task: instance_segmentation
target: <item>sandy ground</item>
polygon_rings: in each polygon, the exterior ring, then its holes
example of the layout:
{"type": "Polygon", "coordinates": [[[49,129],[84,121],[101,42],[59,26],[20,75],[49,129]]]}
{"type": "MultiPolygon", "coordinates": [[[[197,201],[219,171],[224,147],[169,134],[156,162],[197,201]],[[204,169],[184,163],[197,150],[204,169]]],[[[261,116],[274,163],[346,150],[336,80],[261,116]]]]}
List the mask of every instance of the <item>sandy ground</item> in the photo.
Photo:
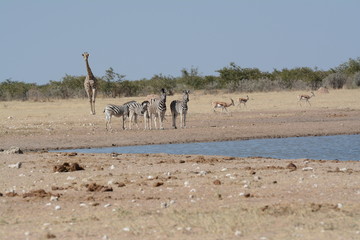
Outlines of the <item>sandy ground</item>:
{"type": "MultiPolygon", "coordinates": [[[[172,129],[170,114],[165,123],[165,130],[121,130],[119,118],[113,120],[113,131],[106,132],[102,110],[106,103],[122,103],[130,99],[97,99],[97,115],[90,117],[86,99],[44,102],[0,102],[0,148],[4,150],[0,155],[0,239],[230,239],[360,239],[360,164],[355,161],[338,161],[302,159],[238,158],[218,156],[151,154],[84,154],[47,152],[52,149],[208,141],[299,136],[346,134],[360,134],[360,90],[338,90],[325,95],[316,94],[311,100],[311,105],[296,102],[297,92],[252,93],[246,107],[231,106],[228,113],[213,113],[210,104],[213,100],[229,101],[229,97],[237,100],[235,94],[204,95],[200,93],[193,93],[190,97],[187,129],[172,129]],[[23,150],[23,154],[7,154],[6,150],[15,145],[23,150]]],[[[173,99],[181,96],[170,96],[167,104],[173,99]]]]}

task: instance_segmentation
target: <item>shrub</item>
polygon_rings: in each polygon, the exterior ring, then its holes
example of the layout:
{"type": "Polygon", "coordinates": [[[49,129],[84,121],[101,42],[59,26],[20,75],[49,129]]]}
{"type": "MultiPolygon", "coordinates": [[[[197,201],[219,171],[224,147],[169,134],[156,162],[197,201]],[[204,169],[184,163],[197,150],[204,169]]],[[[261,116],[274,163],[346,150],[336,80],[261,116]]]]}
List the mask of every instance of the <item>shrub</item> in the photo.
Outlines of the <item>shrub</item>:
{"type": "Polygon", "coordinates": [[[347,76],[343,73],[338,72],[329,75],[325,78],[323,80],[323,85],[334,89],[339,89],[343,87],[346,82],[347,78],[347,76]]]}
{"type": "Polygon", "coordinates": [[[360,72],[358,72],[354,74],[352,80],[353,78],[352,83],[355,88],[356,87],[360,87],[360,72]]]}

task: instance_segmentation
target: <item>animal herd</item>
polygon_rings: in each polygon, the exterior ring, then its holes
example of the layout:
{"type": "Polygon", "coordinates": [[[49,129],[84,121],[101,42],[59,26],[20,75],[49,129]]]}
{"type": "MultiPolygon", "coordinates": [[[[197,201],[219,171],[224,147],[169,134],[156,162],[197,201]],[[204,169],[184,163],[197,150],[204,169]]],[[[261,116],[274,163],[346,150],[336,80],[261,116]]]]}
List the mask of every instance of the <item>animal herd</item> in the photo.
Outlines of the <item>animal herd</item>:
{"type": "MultiPolygon", "coordinates": [[[[153,122],[157,130],[157,122],[159,122],[159,129],[164,129],[163,124],[165,118],[166,106],[166,93],[165,89],[161,89],[160,95],[148,95],[146,100],[140,103],[132,101],[119,105],[109,104],[105,106],[104,110],[106,122],[106,129],[111,131],[111,120],[112,116],[118,117],[122,117],[122,128],[125,129],[125,120],[129,118],[129,124],[128,128],[132,130],[132,123],[136,124],[137,128],[139,128],[137,121],[138,116],[143,116],[144,120],[144,129],[152,129],[153,122]]],[[[181,100],[175,100],[171,102],[170,107],[172,119],[172,127],[176,129],[176,120],[179,115],[180,117],[180,128],[186,128],[186,117],[188,109],[187,103],[189,102],[189,97],[190,91],[185,89],[181,100]]],[[[89,65],[88,59],[90,54],[86,52],[82,54],[86,64],[87,75],[84,82],[84,86],[90,103],[91,114],[95,116],[95,103],[97,84],[97,80],[94,76],[89,65]]],[[[213,112],[220,108],[222,112],[228,112],[227,108],[231,106],[235,106],[234,100],[230,98],[230,102],[216,101],[212,102],[213,112]]],[[[310,99],[316,95],[312,91],[310,95],[298,95],[298,104],[304,101],[310,105],[310,99]]],[[[242,103],[245,108],[250,96],[245,97],[247,98],[238,98],[237,102],[240,108],[242,103]]]]}
{"type": "MultiPolygon", "coordinates": [[[[131,101],[127,102],[122,105],[118,105],[110,104],[106,105],[103,111],[105,113],[106,125],[106,130],[111,130],[111,120],[112,116],[118,117],[122,117],[122,128],[125,129],[125,120],[128,119],[129,125],[128,129],[132,129],[132,123],[134,122],[139,130],[139,127],[137,121],[138,116],[144,116],[144,129],[152,129],[153,122],[157,130],[157,122],[159,122],[159,129],[164,129],[163,124],[165,118],[166,106],[166,93],[165,89],[161,89],[161,95],[149,95],[146,100],[140,103],[135,101],[131,101]]],[[[182,100],[175,100],[171,102],[170,107],[172,119],[172,127],[176,129],[176,120],[179,115],[180,117],[180,127],[185,129],[186,125],[186,117],[188,109],[187,103],[189,102],[189,98],[190,90],[184,90],[182,100]]]]}

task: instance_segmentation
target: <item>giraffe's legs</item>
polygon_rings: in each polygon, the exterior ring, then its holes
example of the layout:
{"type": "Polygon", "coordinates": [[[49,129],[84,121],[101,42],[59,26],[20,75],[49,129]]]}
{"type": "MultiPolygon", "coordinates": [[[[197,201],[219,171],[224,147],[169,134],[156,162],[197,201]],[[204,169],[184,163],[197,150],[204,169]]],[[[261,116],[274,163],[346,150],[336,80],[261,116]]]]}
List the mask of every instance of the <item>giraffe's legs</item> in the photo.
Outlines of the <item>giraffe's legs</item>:
{"type": "Polygon", "coordinates": [[[90,101],[91,101],[90,103],[91,107],[91,111],[92,115],[95,115],[96,113],[95,109],[95,105],[96,93],[97,93],[95,88],[92,88],[92,92],[90,101]]]}

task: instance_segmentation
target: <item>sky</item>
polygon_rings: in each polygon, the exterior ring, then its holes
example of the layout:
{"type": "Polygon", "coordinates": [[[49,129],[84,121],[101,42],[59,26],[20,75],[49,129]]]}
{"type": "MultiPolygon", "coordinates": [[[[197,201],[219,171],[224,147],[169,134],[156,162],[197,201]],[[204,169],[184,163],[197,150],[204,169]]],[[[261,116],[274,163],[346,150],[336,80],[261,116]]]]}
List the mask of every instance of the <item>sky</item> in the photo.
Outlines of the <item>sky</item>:
{"type": "Polygon", "coordinates": [[[126,80],[149,79],[157,74],[176,77],[181,75],[181,69],[197,68],[200,75],[204,76],[209,75],[218,76],[217,70],[227,67],[232,62],[243,68],[258,68],[262,71],[280,70],[285,68],[308,67],[328,70],[352,59],[360,58],[360,13],[360,1],[356,0],[127,0],[63,0],[59,1],[39,0],[0,0],[0,83],[8,79],[41,85],[54,81],[61,81],[66,75],[81,76],[86,75],[85,63],[81,54],[86,51],[90,53],[89,62],[94,75],[100,77],[105,75],[105,71],[111,67],[118,73],[126,76],[126,80]]]}

